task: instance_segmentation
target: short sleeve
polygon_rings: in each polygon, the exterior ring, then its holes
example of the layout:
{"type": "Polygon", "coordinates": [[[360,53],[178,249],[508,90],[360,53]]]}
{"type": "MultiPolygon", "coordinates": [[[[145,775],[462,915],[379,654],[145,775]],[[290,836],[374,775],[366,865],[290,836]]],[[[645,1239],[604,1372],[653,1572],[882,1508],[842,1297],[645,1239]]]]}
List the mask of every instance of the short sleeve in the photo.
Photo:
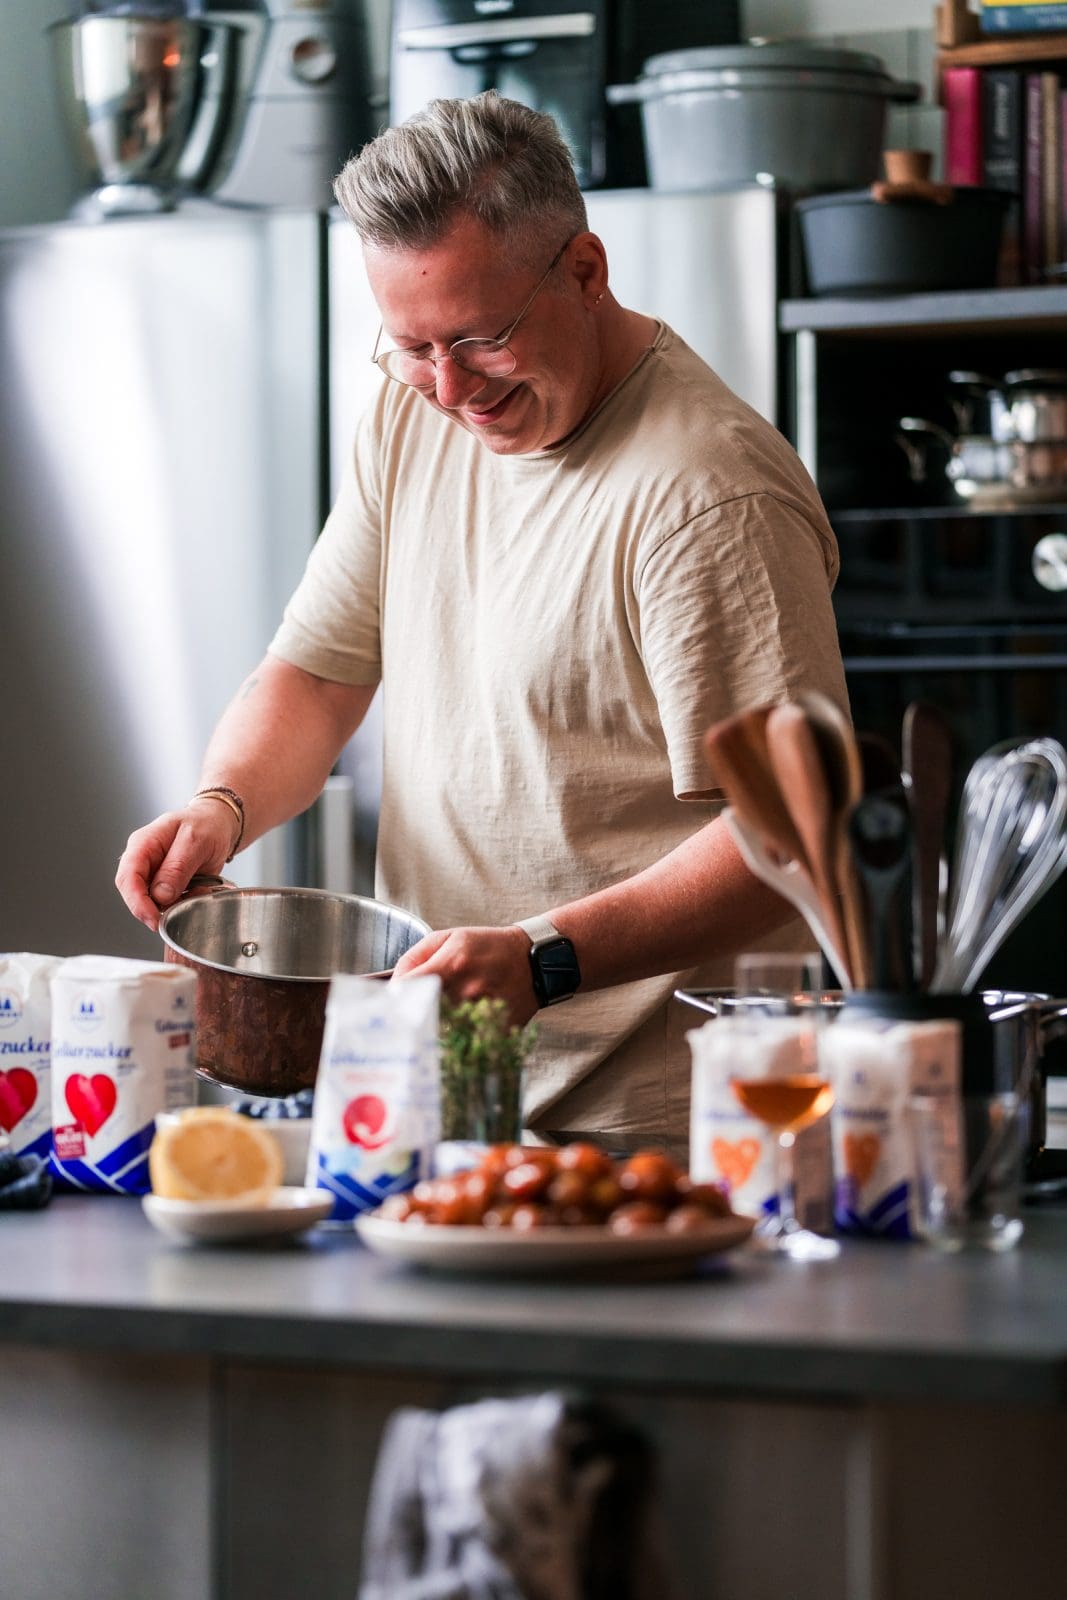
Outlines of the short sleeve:
{"type": "Polygon", "coordinates": [[[676,796],[707,794],[712,788],[703,750],[703,734],[712,723],[752,706],[793,697],[801,689],[819,689],[845,708],[848,702],[830,593],[837,570],[836,546],[828,526],[817,528],[799,507],[765,492],[740,496],[699,515],[661,541],[648,556],[637,576],[640,647],[665,734],[676,796]]]}

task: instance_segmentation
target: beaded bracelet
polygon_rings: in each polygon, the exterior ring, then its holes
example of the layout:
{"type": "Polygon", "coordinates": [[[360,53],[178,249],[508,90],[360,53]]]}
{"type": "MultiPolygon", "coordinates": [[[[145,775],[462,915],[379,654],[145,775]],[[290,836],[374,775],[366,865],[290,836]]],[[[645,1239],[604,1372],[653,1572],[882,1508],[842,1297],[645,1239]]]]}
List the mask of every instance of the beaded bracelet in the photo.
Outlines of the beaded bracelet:
{"type": "Polygon", "coordinates": [[[192,799],[211,798],[219,800],[230,808],[239,824],[239,831],[230,854],[226,858],[227,863],[233,859],[240,847],[245,831],[245,811],[243,799],[233,790],[224,786],[211,786],[196,792],[192,799]]]}

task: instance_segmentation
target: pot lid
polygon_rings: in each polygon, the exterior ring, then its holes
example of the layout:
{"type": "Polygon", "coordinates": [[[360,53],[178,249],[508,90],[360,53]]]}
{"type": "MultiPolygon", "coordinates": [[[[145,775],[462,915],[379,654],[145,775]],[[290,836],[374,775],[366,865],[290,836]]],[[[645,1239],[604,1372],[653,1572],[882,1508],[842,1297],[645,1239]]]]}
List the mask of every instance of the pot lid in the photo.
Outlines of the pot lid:
{"type": "Polygon", "coordinates": [[[642,75],[655,77],[670,73],[700,71],[745,71],[822,72],[859,74],[884,80],[890,78],[885,65],[878,57],[868,53],[813,45],[803,42],[755,40],[747,44],[683,49],[650,57],[643,64],[642,75]]]}

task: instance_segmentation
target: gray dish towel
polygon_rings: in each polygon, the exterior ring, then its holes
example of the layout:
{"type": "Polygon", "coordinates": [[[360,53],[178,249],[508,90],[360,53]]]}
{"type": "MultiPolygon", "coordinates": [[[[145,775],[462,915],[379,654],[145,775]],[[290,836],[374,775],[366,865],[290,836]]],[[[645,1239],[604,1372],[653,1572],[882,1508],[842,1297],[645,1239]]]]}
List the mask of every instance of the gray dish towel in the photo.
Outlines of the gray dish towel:
{"type": "Polygon", "coordinates": [[[377,1459],[363,1541],[364,1556],[359,1600],[670,1600],[671,1589],[657,1532],[652,1493],[652,1451],[642,1435],[597,1404],[546,1392],[538,1395],[485,1400],[437,1413],[410,1408],[397,1411],[388,1423],[377,1459]]]}

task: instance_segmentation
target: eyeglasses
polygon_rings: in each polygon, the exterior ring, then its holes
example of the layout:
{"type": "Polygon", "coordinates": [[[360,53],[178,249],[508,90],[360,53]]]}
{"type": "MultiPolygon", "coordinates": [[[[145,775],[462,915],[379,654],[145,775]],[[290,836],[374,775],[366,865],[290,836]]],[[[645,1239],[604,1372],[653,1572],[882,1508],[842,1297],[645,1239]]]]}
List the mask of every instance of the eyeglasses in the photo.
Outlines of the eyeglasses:
{"type": "Polygon", "coordinates": [[[514,371],[517,361],[508,343],[571,242],[570,238],[561,246],[510,326],[495,338],[464,338],[453,343],[444,355],[434,356],[429,346],[389,349],[379,354],[378,347],[385,327],[380,326],[371,360],[391,379],[417,388],[431,388],[436,382],[436,369],[440,362],[450,360],[465,371],[488,377],[505,377],[514,371]]]}

